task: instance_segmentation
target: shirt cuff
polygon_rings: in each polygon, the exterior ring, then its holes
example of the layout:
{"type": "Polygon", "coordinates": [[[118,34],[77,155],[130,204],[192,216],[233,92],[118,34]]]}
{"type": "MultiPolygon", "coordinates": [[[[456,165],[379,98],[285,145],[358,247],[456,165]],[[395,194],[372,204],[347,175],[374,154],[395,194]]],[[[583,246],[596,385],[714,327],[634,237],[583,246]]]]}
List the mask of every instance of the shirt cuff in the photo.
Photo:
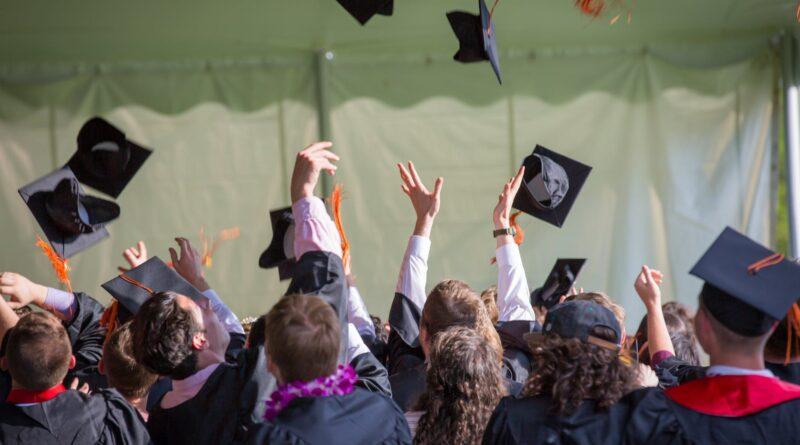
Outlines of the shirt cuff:
{"type": "Polygon", "coordinates": [[[225,328],[227,332],[231,333],[244,334],[244,329],[236,316],[227,306],[213,289],[208,289],[202,292],[203,295],[210,300],[212,309],[225,328]]]}
{"type": "Polygon", "coordinates": [[[503,245],[496,249],[496,256],[498,267],[503,267],[513,265],[521,264],[522,260],[517,243],[509,243],[503,245]]]}
{"type": "Polygon", "coordinates": [[[410,256],[414,256],[422,258],[423,260],[427,261],[429,254],[431,246],[431,241],[429,238],[415,235],[412,235],[409,241],[408,252],[410,256]]]}
{"type": "Polygon", "coordinates": [[[68,320],[72,319],[77,310],[77,300],[73,293],[67,292],[52,288],[47,288],[47,294],[44,302],[44,306],[49,309],[58,312],[64,320],[68,320]]]}

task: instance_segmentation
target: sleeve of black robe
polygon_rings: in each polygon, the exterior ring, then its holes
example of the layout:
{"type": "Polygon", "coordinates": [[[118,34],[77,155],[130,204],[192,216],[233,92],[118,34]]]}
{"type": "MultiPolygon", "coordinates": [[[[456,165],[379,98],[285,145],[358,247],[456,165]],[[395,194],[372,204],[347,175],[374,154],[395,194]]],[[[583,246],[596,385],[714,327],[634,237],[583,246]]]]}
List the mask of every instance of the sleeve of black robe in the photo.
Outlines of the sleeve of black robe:
{"type": "Polygon", "coordinates": [[[659,387],[663,389],[682,384],[705,376],[706,367],[693,365],[674,356],[669,356],[661,361],[653,368],[659,380],[659,387]]]}
{"type": "Polygon", "coordinates": [[[152,443],[143,419],[136,410],[116,391],[112,389],[107,389],[94,394],[91,399],[98,416],[102,416],[102,429],[98,443],[103,444],[148,444],[152,443]]]}
{"type": "Polygon", "coordinates": [[[416,367],[425,360],[424,353],[419,341],[419,325],[421,317],[421,308],[417,307],[411,300],[401,293],[395,293],[391,307],[388,320],[391,327],[387,347],[387,362],[389,374],[392,375],[416,367]]]}
{"type": "Polygon", "coordinates": [[[76,360],[76,365],[73,372],[92,366],[97,365],[102,355],[103,344],[105,339],[106,329],[100,326],[100,320],[105,309],[100,303],[87,294],[76,291],[75,296],[77,305],[75,314],[72,320],[64,324],[70,339],[76,360]]]}
{"type": "Polygon", "coordinates": [[[358,380],[357,385],[369,391],[381,394],[391,398],[392,396],[391,386],[389,381],[387,369],[383,366],[371,352],[366,352],[353,358],[350,363],[358,375],[358,380]]]}

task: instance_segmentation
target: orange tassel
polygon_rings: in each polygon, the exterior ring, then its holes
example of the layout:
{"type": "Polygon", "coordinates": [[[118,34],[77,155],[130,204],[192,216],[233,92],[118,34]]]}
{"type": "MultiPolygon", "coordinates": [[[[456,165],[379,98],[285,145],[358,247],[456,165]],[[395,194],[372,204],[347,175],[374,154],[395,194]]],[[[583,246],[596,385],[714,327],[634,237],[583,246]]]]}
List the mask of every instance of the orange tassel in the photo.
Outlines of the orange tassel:
{"type": "Polygon", "coordinates": [[[800,307],[797,303],[794,303],[788,312],[787,317],[787,345],[784,365],[788,365],[792,358],[798,353],[800,348],[798,348],[800,341],[800,307]]]}
{"type": "Polygon", "coordinates": [[[106,333],[104,343],[107,342],[110,336],[114,331],[117,327],[118,319],[119,304],[118,301],[113,301],[111,305],[105,309],[103,313],[99,322],[100,326],[106,328],[106,333]]]}
{"type": "Polygon", "coordinates": [[[203,244],[202,265],[209,268],[213,265],[212,257],[222,241],[234,240],[240,236],[240,231],[239,227],[232,227],[219,231],[211,244],[210,249],[209,246],[208,239],[205,235],[204,228],[201,228],[200,233],[200,237],[203,244]]]}
{"type": "Polygon", "coordinates": [[[349,253],[350,249],[350,245],[344,230],[341,218],[342,186],[338,183],[334,188],[330,198],[331,207],[333,215],[333,219],[341,238],[342,258],[343,265],[345,270],[348,270],[348,267],[350,259],[349,253]]]}
{"type": "Polygon", "coordinates": [[[65,284],[69,292],[73,292],[69,275],[70,268],[68,264],[68,260],[58,255],[53,249],[51,245],[46,242],[40,237],[37,234],[37,239],[36,246],[39,247],[49,260],[56,274],[58,281],[65,284]]]}
{"type": "MultiPolygon", "coordinates": [[[[511,215],[509,221],[510,225],[515,231],[514,241],[517,245],[521,245],[524,241],[525,235],[524,231],[521,227],[517,221],[517,218],[524,212],[518,211],[511,215]]],[[[489,264],[496,264],[496,257],[492,257],[489,264]]]]}

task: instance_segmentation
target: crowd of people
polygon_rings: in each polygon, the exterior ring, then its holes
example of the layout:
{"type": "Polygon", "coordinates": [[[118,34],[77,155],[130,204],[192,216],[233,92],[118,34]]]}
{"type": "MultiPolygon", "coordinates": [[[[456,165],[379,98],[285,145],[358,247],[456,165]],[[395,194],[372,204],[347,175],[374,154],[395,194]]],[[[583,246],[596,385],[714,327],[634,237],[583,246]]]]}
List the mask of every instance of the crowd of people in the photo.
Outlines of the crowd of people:
{"type": "Polygon", "coordinates": [[[648,313],[634,334],[625,331],[625,310],[604,293],[574,288],[547,304],[531,296],[522,258],[510,228],[513,203],[523,181],[524,167],[503,186],[491,216],[495,231],[497,284],[482,292],[455,278],[427,287],[427,262],[432,245],[431,234],[440,206],[444,178],[424,182],[412,163],[397,165],[404,194],[408,197],[416,218],[399,271],[387,329],[371,316],[344,260],[341,235],[322,200],[314,195],[321,174],[335,174],[339,158],[328,141],[310,145],[297,155],[291,182],[294,263],[287,292],[246,330],[205,278],[201,257],[186,238],[176,238],[177,249],[170,248],[172,267],[149,255],[143,242],[123,252],[128,267],[104,286],[116,301],[107,309],[86,293],[66,291],[31,282],[23,275],[9,271],[0,273],[0,390],[0,443],[5,444],[479,444],[535,444],[798,443],[800,438],[800,351],[798,347],[800,266],[727,228],[691,271],[705,282],[694,314],[681,304],[661,301],[662,273],[647,266],[632,274],[632,284],[648,313]],[[701,366],[701,349],[708,355],[710,366],[701,366]]]}

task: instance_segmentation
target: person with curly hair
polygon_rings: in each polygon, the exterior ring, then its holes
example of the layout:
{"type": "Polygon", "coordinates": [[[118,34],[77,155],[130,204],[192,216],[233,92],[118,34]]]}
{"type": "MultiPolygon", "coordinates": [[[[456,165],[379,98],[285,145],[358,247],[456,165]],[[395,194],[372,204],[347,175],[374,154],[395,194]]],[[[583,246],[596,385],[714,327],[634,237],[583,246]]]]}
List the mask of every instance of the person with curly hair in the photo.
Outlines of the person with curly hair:
{"type": "Polygon", "coordinates": [[[414,444],[439,444],[443,443],[476,444],[480,443],[486,425],[493,409],[506,392],[499,362],[493,358],[494,352],[481,334],[468,327],[455,326],[447,329],[436,336],[430,351],[430,364],[427,371],[428,386],[417,406],[417,410],[405,414],[415,435],[414,444]]]}
{"type": "Polygon", "coordinates": [[[506,397],[502,399],[492,415],[482,441],[487,444],[547,443],[619,443],[624,420],[617,411],[611,412],[614,404],[636,386],[637,372],[619,357],[622,341],[622,329],[614,312],[592,301],[572,300],[553,307],[547,314],[542,333],[528,335],[535,372],[528,378],[521,398],[506,397]]]}

